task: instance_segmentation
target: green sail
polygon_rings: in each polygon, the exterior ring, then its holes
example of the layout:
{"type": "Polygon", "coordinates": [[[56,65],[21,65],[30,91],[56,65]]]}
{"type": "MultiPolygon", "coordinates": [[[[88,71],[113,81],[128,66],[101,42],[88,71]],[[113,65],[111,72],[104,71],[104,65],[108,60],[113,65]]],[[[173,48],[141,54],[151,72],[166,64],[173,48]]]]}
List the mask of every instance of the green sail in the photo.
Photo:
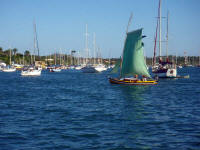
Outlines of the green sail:
{"type": "Polygon", "coordinates": [[[117,73],[119,71],[121,60],[121,56],[120,59],[117,60],[114,67],[111,71],[111,73],[117,73]]]}
{"type": "Polygon", "coordinates": [[[127,35],[124,47],[122,64],[121,67],[121,77],[130,76],[132,76],[136,74],[139,75],[143,75],[149,77],[150,77],[150,75],[148,71],[144,57],[142,41],[142,29],[140,29],[127,33],[127,35]]]}

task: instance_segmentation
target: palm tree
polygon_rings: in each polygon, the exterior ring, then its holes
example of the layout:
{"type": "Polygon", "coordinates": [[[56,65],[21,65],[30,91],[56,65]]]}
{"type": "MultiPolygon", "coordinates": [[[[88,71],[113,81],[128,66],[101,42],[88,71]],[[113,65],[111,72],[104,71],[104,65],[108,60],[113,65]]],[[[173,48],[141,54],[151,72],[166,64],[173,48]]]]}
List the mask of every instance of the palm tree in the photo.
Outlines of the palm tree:
{"type": "Polygon", "coordinates": [[[14,48],[13,51],[15,57],[18,50],[17,49],[17,48],[14,48]]]}
{"type": "Polygon", "coordinates": [[[27,49],[24,53],[25,56],[29,56],[30,54],[30,53],[27,49]]]}

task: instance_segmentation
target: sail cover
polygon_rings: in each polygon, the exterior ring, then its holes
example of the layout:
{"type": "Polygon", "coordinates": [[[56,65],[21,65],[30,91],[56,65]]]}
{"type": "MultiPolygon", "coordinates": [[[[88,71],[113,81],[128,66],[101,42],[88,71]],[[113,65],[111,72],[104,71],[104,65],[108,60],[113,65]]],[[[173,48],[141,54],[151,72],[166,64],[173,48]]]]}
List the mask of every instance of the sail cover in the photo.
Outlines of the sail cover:
{"type": "Polygon", "coordinates": [[[121,69],[121,77],[123,77],[137,74],[138,75],[143,75],[149,77],[150,77],[150,75],[147,69],[146,63],[144,57],[142,42],[142,29],[140,29],[127,33],[127,35],[124,47],[122,64],[121,69]]]}

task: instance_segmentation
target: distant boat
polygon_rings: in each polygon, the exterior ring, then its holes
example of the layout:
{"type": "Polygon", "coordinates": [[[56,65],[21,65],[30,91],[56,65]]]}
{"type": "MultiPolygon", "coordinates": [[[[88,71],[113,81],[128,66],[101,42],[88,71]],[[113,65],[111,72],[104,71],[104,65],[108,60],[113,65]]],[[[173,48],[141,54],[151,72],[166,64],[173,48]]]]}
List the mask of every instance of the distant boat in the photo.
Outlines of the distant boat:
{"type": "MultiPolygon", "coordinates": [[[[3,68],[2,71],[5,72],[15,72],[16,70],[17,69],[13,66],[6,66],[8,67],[3,68]]],[[[11,65],[11,56],[12,58],[11,53],[11,48],[10,51],[10,65],[11,65]]]]}
{"type": "Polygon", "coordinates": [[[180,64],[178,67],[179,68],[181,68],[179,69],[183,68],[180,64]]]}
{"type": "MultiPolygon", "coordinates": [[[[110,83],[117,84],[136,85],[152,85],[157,84],[157,81],[151,78],[151,77],[147,69],[147,66],[144,57],[143,48],[142,37],[143,39],[142,33],[142,29],[140,29],[130,32],[128,32],[128,28],[127,26],[126,38],[123,51],[122,57],[120,65],[120,74],[119,78],[109,78],[110,83]]],[[[130,22],[131,18],[130,18],[129,23],[130,25],[130,22]]]]}
{"type": "Polygon", "coordinates": [[[181,65],[179,65],[178,68],[180,68],[180,69],[184,67],[181,65]]]}
{"type": "Polygon", "coordinates": [[[2,71],[5,72],[15,72],[16,70],[16,68],[12,67],[5,67],[7,68],[3,68],[2,71]]]}
{"type": "Polygon", "coordinates": [[[95,65],[94,67],[97,72],[107,71],[105,70],[107,70],[106,66],[102,64],[97,64],[99,65],[95,65]]]}
{"type": "Polygon", "coordinates": [[[52,68],[51,67],[50,72],[61,72],[61,69],[59,68],[52,68]]]}
{"type": "Polygon", "coordinates": [[[75,67],[76,70],[80,70],[84,67],[80,65],[76,66],[75,67]]]}
{"type": "Polygon", "coordinates": [[[88,32],[87,25],[86,23],[86,35],[85,33],[86,37],[86,46],[85,44],[86,48],[85,48],[87,56],[86,57],[86,66],[81,68],[81,71],[84,73],[96,73],[97,72],[94,67],[95,66],[91,65],[88,61],[89,61],[89,56],[88,41],[88,34],[87,30],[88,32]]]}
{"type": "Polygon", "coordinates": [[[86,65],[85,67],[81,68],[81,71],[84,73],[97,73],[97,70],[91,65],[86,65]]]}
{"type": "Polygon", "coordinates": [[[21,71],[21,75],[24,76],[40,76],[41,74],[42,69],[40,68],[30,67],[26,69],[21,71]]]}

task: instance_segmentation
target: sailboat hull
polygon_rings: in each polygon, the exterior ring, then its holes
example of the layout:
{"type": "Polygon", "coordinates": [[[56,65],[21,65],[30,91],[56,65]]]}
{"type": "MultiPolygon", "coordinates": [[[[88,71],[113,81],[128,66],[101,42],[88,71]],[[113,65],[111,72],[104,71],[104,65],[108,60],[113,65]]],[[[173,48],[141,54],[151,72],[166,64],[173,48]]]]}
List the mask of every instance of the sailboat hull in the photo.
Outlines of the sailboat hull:
{"type": "Polygon", "coordinates": [[[61,72],[61,69],[55,68],[57,69],[50,69],[50,72],[61,72]]]}
{"type": "Polygon", "coordinates": [[[139,80],[133,79],[135,80],[127,78],[121,79],[113,78],[109,78],[110,83],[114,84],[118,84],[133,85],[152,85],[157,84],[157,81],[153,80],[149,80],[145,81],[139,80]]]}
{"type": "Polygon", "coordinates": [[[7,68],[9,69],[4,69],[1,71],[6,72],[15,72],[16,70],[16,68],[7,68]]]}
{"type": "Polygon", "coordinates": [[[176,69],[172,69],[168,68],[170,69],[159,69],[155,71],[152,72],[160,78],[175,78],[177,75],[177,70],[176,69]]]}
{"type": "Polygon", "coordinates": [[[84,67],[80,70],[84,73],[97,73],[97,72],[93,66],[86,66],[84,67]]]}
{"type": "Polygon", "coordinates": [[[28,70],[26,71],[22,71],[21,74],[23,76],[40,76],[41,74],[41,70],[28,70]]]}

